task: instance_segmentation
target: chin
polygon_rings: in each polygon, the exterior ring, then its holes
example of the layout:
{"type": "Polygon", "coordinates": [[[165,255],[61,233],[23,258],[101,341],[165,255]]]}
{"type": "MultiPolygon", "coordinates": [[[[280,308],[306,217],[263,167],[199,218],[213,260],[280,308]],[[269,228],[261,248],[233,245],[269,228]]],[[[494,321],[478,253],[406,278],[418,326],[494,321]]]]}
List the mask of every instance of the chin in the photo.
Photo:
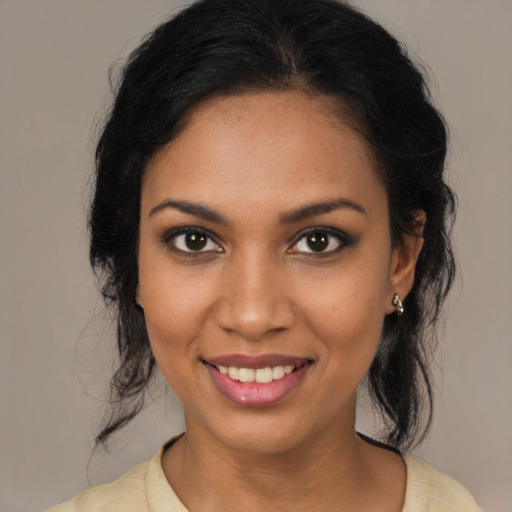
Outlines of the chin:
{"type": "Polygon", "coordinates": [[[257,432],[252,434],[239,432],[231,436],[224,435],[219,439],[226,447],[235,452],[256,455],[266,456],[279,455],[290,452],[301,444],[301,441],[288,433],[273,432],[269,431],[257,432]]]}
{"type": "Polygon", "coordinates": [[[230,418],[228,425],[225,418],[221,424],[205,426],[212,436],[229,449],[236,452],[257,455],[277,455],[292,451],[307,442],[310,437],[316,437],[314,425],[306,425],[304,421],[299,418],[285,418],[281,415],[274,414],[270,417],[260,411],[251,411],[250,415],[245,413],[244,418],[230,418]]]}

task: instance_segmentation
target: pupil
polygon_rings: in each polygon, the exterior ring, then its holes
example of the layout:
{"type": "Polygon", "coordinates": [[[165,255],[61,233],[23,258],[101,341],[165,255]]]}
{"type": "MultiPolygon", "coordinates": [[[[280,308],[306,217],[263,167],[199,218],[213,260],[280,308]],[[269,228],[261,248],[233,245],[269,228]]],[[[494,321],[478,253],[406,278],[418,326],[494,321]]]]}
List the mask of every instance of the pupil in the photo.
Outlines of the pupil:
{"type": "Polygon", "coordinates": [[[206,245],[207,241],[207,237],[200,233],[188,233],[186,236],[186,244],[189,249],[196,251],[203,249],[206,245]]]}
{"type": "Polygon", "coordinates": [[[327,234],[321,233],[315,233],[307,236],[307,243],[310,249],[316,252],[320,252],[324,250],[328,247],[329,242],[327,234]]]}

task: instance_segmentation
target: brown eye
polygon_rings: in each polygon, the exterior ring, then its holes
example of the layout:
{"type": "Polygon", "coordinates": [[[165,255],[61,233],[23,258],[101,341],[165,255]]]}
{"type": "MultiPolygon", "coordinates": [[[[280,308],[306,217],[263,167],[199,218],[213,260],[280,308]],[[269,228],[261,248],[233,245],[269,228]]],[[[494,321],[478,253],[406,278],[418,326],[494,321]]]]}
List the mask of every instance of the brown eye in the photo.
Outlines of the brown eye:
{"type": "Polygon", "coordinates": [[[307,236],[306,241],[309,248],[314,252],[323,252],[329,245],[329,235],[323,233],[317,232],[319,233],[313,233],[307,236]]]}
{"type": "Polygon", "coordinates": [[[185,235],[185,243],[187,247],[192,251],[199,251],[205,248],[208,241],[208,237],[201,233],[189,233],[185,235]]]}
{"type": "Polygon", "coordinates": [[[220,252],[222,249],[208,234],[199,230],[194,230],[192,229],[185,232],[179,233],[166,237],[165,243],[170,245],[180,252],[188,253],[211,252],[220,252]]]}
{"type": "Polygon", "coordinates": [[[294,253],[326,255],[337,252],[337,251],[350,244],[350,238],[342,232],[329,228],[330,229],[312,229],[302,235],[300,239],[290,248],[290,252],[294,253]]]}

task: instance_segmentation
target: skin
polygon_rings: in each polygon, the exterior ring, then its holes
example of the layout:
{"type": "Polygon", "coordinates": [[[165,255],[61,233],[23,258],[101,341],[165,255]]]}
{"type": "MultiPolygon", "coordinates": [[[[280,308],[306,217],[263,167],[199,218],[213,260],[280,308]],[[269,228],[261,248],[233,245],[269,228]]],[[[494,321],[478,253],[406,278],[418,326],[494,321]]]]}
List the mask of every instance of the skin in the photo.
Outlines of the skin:
{"type": "Polygon", "coordinates": [[[197,106],[189,115],[183,132],[153,157],[144,176],[141,199],[138,303],[143,307],[154,356],[166,380],[184,404],[187,434],[163,454],[162,465],[166,476],[184,505],[192,511],[346,510],[401,511],[406,483],[405,464],[397,454],[366,444],[355,435],[356,392],[375,355],[385,315],[394,314],[392,298],[396,291],[404,299],[413,284],[415,263],[421,248],[421,238],[408,237],[399,248],[391,248],[387,195],[376,170],[370,149],[363,137],[332,112],[338,111],[330,98],[294,92],[264,92],[210,99],[197,106]],[[274,353],[307,358],[312,364],[299,384],[279,402],[265,407],[242,407],[225,398],[214,385],[203,360],[233,353],[251,355],[274,353]],[[182,236],[172,237],[172,230],[185,226],[199,228],[212,235],[203,251],[190,252],[182,236]],[[356,204],[290,220],[290,213],[312,204],[342,199],[356,204]],[[332,229],[328,249],[321,254],[312,251],[303,233],[309,228],[332,229]],[[217,213],[222,222],[164,204],[167,200],[199,204],[217,213]],[[340,241],[332,233],[343,233],[340,241]]]}

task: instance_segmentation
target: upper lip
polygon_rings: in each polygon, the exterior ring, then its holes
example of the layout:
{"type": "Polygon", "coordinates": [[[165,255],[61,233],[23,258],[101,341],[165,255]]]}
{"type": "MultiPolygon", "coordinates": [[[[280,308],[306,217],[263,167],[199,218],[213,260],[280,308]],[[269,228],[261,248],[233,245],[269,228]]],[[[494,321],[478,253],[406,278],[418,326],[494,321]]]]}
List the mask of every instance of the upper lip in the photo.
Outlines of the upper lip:
{"type": "Polygon", "coordinates": [[[204,362],[216,366],[220,366],[258,369],[259,368],[281,366],[287,366],[291,365],[296,366],[311,362],[309,358],[280,354],[271,353],[254,356],[242,354],[228,354],[204,359],[204,362]]]}

